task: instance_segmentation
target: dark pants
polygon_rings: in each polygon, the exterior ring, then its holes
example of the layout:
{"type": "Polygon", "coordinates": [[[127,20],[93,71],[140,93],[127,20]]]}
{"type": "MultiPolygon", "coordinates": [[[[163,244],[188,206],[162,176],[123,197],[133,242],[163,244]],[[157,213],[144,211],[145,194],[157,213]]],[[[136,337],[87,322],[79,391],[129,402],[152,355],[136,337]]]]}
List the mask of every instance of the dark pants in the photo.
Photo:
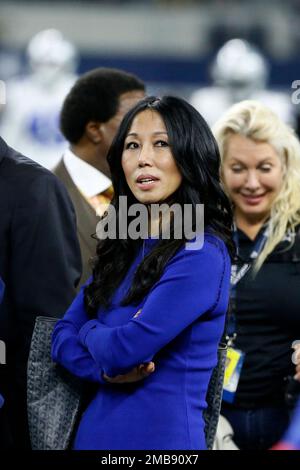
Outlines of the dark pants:
{"type": "Polygon", "coordinates": [[[230,423],[234,432],[234,441],[241,450],[267,450],[281,438],[289,423],[289,413],[287,408],[283,407],[266,407],[248,410],[233,407],[229,405],[223,404],[221,413],[230,423]]]}

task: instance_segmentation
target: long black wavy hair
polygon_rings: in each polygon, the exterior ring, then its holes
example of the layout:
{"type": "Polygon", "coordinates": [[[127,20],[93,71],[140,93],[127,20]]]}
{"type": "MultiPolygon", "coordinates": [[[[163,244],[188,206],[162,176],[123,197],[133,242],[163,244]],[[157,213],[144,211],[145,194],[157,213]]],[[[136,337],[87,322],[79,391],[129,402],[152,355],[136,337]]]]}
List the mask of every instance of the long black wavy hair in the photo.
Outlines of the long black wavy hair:
{"type": "MultiPolygon", "coordinates": [[[[108,158],[114,189],[114,197],[111,203],[116,211],[117,228],[120,214],[119,197],[126,196],[128,206],[138,202],[127,185],[121,161],[124,148],[124,142],[134,119],[140,113],[149,109],[158,112],[165,124],[172,153],[182,177],[181,185],[173,196],[173,201],[182,205],[191,204],[195,216],[197,204],[204,204],[205,226],[225,242],[232,257],[234,250],[234,245],[232,239],[232,213],[230,203],[222,187],[219,176],[220,164],[220,157],[217,144],[205,120],[189,103],[178,97],[165,96],[161,98],[148,97],[139,102],[135,107],[126,114],[115,137],[108,154],[108,158]]],[[[93,270],[93,281],[85,288],[84,295],[86,309],[90,317],[95,317],[100,306],[108,307],[115,291],[123,279],[142,244],[142,240],[122,239],[117,237],[117,239],[106,239],[98,241],[93,270]]],[[[139,265],[135,273],[131,287],[122,301],[122,305],[138,304],[160,278],[166,264],[185,243],[187,239],[174,239],[172,229],[170,239],[161,239],[139,265]]]]}

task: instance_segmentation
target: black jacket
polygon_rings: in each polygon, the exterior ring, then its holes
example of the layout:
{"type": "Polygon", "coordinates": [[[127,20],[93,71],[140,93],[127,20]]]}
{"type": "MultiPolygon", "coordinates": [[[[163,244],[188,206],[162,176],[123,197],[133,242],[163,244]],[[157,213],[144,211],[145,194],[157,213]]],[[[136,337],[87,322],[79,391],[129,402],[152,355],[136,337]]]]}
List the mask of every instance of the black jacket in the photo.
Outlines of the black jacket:
{"type": "Polygon", "coordinates": [[[50,172],[7,146],[0,137],[0,274],[6,286],[4,297],[0,309],[0,339],[6,343],[6,365],[0,365],[0,393],[5,397],[5,403],[0,413],[0,448],[21,448],[29,445],[26,417],[26,369],[31,337],[36,315],[61,317],[75,296],[75,288],[79,280],[81,272],[80,250],[76,234],[76,223],[74,210],[66,190],[57,178],[50,172]]]}
{"type": "MultiPolygon", "coordinates": [[[[292,238],[287,237],[279,243],[267,257],[257,275],[253,278],[249,270],[237,285],[235,301],[231,305],[236,317],[236,329],[237,337],[235,341],[236,348],[246,353],[234,402],[234,406],[246,409],[254,409],[267,406],[284,406],[286,377],[295,374],[295,366],[292,362],[292,342],[300,338],[300,298],[299,294],[300,280],[300,230],[297,226],[295,240],[292,245],[292,238]]],[[[253,241],[239,229],[239,245],[240,265],[248,261],[259,235],[253,241]]],[[[262,227],[260,233],[266,228],[262,227]]]]}

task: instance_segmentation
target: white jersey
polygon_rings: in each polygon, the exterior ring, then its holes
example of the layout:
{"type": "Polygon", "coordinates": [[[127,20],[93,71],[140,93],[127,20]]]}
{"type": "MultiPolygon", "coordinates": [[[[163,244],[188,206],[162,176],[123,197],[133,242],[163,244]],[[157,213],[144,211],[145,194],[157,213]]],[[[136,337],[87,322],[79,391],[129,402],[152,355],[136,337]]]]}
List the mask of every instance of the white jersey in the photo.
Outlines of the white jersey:
{"type": "MultiPolygon", "coordinates": [[[[204,87],[193,93],[190,99],[190,103],[198,110],[210,126],[213,126],[220,117],[235,103],[232,98],[232,96],[226,89],[219,87],[204,87]]],[[[258,101],[268,107],[276,113],[282,121],[295,128],[295,119],[291,99],[287,94],[280,92],[264,90],[259,90],[244,98],[258,101]]]]}
{"type": "Polygon", "coordinates": [[[6,93],[6,103],[0,116],[0,134],[6,141],[11,146],[23,154],[49,169],[52,169],[59,161],[63,152],[67,148],[67,144],[59,129],[59,115],[64,99],[77,78],[75,75],[60,76],[60,79],[47,86],[45,84],[35,80],[34,75],[21,79],[16,79],[8,83],[6,93]]]}

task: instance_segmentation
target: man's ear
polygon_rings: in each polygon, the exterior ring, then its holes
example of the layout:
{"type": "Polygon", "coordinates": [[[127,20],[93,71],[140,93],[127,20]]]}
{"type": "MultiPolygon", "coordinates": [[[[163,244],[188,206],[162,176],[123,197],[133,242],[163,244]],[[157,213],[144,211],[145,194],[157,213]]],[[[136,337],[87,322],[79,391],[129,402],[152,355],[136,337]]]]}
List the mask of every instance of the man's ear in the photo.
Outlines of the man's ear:
{"type": "Polygon", "coordinates": [[[90,121],[86,124],[85,131],[86,135],[90,141],[91,141],[95,144],[99,144],[102,140],[101,123],[97,121],[90,121]]]}

